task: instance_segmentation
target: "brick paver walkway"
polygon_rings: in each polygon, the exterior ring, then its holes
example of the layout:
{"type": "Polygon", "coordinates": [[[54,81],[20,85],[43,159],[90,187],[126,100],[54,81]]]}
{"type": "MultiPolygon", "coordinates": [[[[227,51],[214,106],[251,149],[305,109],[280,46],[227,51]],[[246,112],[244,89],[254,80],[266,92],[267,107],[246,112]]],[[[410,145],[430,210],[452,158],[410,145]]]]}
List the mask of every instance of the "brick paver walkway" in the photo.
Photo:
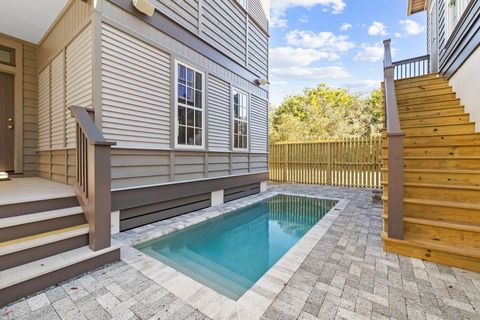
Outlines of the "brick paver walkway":
{"type": "MultiPolygon", "coordinates": [[[[349,199],[349,204],[316,247],[312,251],[264,314],[261,320],[319,319],[480,319],[480,274],[414,259],[384,253],[379,235],[382,229],[381,206],[374,206],[371,202],[371,192],[367,190],[316,186],[291,185],[273,185],[274,190],[310,195],[349,199]]],[[[208,319],[204,315],[125,263],[119,262],[42,292],[0,310],[0,319],[48,319],[208,319]]]]}

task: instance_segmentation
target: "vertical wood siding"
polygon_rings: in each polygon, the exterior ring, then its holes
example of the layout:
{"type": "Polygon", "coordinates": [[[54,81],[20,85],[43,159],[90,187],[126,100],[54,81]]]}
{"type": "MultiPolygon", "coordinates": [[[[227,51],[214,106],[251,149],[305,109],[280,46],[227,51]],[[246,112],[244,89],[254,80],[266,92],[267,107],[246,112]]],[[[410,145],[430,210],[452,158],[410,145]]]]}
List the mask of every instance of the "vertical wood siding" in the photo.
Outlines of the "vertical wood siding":
{"type": "Polygon", "coordinates": [[[201,36],[241,65],[245,65],[246,61],[246,21],[247,17],[237,4],[230,0],[202,0],[202,19],[201,36]]]}
{"type": "Polygon", "coordinates": [[[248,48],[249,52],[248,57],[248,67],[254,72],[259,75],[263,78],[268,79],[268,48],[269,46],[268,41],[268,36],[264,33],[253,23],[249,23],[248,26],[249,37],[248,38],[248,48]]]}
{"type": "Polygon", "coordinates": [[[199,24],[198,17],[199,8],[199,4],[198,0],[189,0],[178,2],[180,1],[168,0],[156,0],[153,5],[161,12],[171,19],[172,19],[187,29],[197,34],[199,24]]]}
{"type": "Polygon", "coordinates": [[[39,75],[39,100],[38,121],[39,131],[38,146],[39,150],[45,150],[50,149],[50,88],[50,68],[46,67],[39,75]]]}
{"type": "Polygon", "coordinates": [[[254,95],[251,95],[250,108],[251,106],[250,115],[251,122],[250,127],[250,150],[253,152],[267,152],[268,134],[268,102],[254,95]]]}
{"type": "Polygon", "coordinates": [[[50,71],[51,84],[50,88],[51,104],[51,119],[50,144],[52,149],[57,149],[64,148],[65,134],[64,122],[65,106],[64,96],[65,92],[64,84],[65,86],[64,71],[64,57],[63,52],[52,61],[50,71]]]}
{"type": "MultiPolygon", "coordinates": [[[[93,69],[92,62],[93,58],[92,51],[92,26],[90,25],[67,47],[66,52],[66,103],[67,107],[75,105],[85,107],[93,107],[92,98],[92,75],[93,69]]],[[[74,118],[71,116],[71,112],[66,108],[64,113],[66,128],[66,148],[75,148],[76,138],[76,126],[74,118]]]]}
{"type": "Polygon", "coordinates": [[[208,121],[208,142],[210,150],[217,151],[229,151],[230,149],[231,123],[230,112],[231,107],[230,98],[230,87],[228,83],[213,76],[209,76],[208,81],[208,121]]]}
{"type": "Polygon", "coordinates": [[[69,6],[53,27],[38,46],[37,56],[39,69],[43,69],[49,62],[49,60],[65,47],[89,21],[93,8],[93,1],[89,1],[87,2],[75,0],[69,6]]]}
{"type": "Polygon", "coordinates": [[[23,172],[24,176],[34,176],[37,171],[37,161],[36,152],[38,145],[38,83],[36,69],[36,56],[35,47],[29,44],[24,43],[23,46],[23,115],[23,172]]]}
{"type": "Polygon", "coordinates": [[[107,140],[116,141],[119,147],[153,148],[168,148],[170,144],[171,116],[171,76],[170,55],[156,48],[106,24],[102,24],[102,122],[103,132],[107,140]]]}

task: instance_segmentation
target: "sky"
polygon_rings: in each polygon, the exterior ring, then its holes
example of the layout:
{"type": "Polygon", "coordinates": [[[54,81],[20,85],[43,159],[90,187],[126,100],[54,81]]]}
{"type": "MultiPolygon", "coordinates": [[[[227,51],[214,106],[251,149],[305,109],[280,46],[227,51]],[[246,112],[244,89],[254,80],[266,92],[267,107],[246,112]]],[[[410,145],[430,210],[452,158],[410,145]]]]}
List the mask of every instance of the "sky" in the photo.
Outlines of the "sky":
{"type": "Polygon", "coordinates": [[[305,87],[315,87],[321,82],[333,87],[349,88],[352,92],[367,93],[380,86],[383,76],[383,40],[391,37],[393,60],[400,60],[426,54],[426,17],[424,12],[410,16],[406,15],[407,0],[271,0],[270,77],[270,101],[278,107],[286,95],[301,93],[305,87]]]}

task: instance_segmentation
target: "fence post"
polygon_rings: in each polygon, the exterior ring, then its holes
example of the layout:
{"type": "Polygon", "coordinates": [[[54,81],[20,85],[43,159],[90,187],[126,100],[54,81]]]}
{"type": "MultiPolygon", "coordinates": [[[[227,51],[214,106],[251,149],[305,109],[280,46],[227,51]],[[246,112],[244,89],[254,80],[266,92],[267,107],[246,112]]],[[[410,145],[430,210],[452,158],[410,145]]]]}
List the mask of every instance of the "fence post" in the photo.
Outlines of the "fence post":
{"type": "Polygon", "coordinates": [[[330,185],[331,185],[332,179],[332,157],[332,144],[331,142],[327,142],[328,147],[327,150],[327,184],[330,185]]]}

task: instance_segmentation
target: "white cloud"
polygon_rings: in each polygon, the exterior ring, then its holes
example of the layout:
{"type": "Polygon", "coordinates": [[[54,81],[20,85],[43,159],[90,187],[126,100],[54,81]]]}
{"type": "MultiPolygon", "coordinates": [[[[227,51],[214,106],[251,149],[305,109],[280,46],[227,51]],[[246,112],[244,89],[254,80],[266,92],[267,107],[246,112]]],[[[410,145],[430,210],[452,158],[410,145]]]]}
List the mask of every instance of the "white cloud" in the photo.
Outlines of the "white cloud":
{"type": "Polygon", "coordinates": [[[323,51],[334,52],[345,52],[355,47],[354,43],[349,40],[348,36],[337,36],[330,32],[324,32],[316,33],[309,31],[297,30],[293,30],[287,33],[286,39],[289,45],[307,48],[312,48],[319,49],[323,51]]]}
{"type": "Polygon", "coordinates": [[[270,5],[272,11],[279,10],[277,11],[283,12],[288,9],[294,7],[302,7],[311,8],[317,5],[320,5],[328,7],[332,13],[337,14],[342,12],[346,6],[345,1],[343,0],[273,0],[270,5]]]}
{"type": "Polygon", "coordinates": [[[397,32],[397,33],[394,34],[396,38],[401,38],[402,36],[402,34],[397,32]]]}
{"type": "Polygon", "coordinates": [[[350,23],[343,23],[340,28],[341,31],[347,31],[353,27],[350,23]]]}
{"type": "Polygon", "coordinates": [[[307,80],[319,80],[326,79],[347,78],[351,76],[343,67],[339,66],[317,67],[301,67],[293,66],[295,67],[279,68],[272,68],[270,73],[274,76],[280,77],[284,79],[307,80]]]}
{"type": "Polygon", "coordinates": [[[299,22],[303,23],[307,23],[309,20],[307,15],[304,15],[300,17],[299,22]]]}
{"type": "Polygon", "coordinates": [[[404,32],[409,35],[416,35],[421,33],[425,31],[426,27],[421,25],[413,20],[409,19],[405,19],[407,20],[401,20],[400,23],[404,32]]]}
{"type": "MultiPolygon", "coordinates": [[[[371,44],[365,44],[367,43],[362,44],[362,50],[359,52],[357,54],[354,58],[354,60],[359,61],[365,61],[374,62],[379,61],[383,59],[384,52],[384,48],[382,43],[380,42],[381,43],[371,44]]],[[[392,48],[392,55],[396,53],[396,49],[392,48]]]]}
{"type": "Polygon", "coordinates": [[[295,66],[307,66],[314,62],[318,61],[322,59],[335,60],[339,58],[335,53],[326,52],[314,49],[304,48],[282,47],[275,48],[271,48],[269,56],[270,56],[270,63],[273,68],[277,67],[280,68],[295,66]]]}
{"type": "Polygon", "coordinates": [[[359,81],[355,81],[343,83],[342,82],[341,87],[343,87],[348,88],[355,92],[368,93],[375,89],[379,89],[381,81],[379,80],[361,80],[359,81]]]}
{"type": "Polygon", "coordinates": [[[370,27],[368,29],[368,34],[372,36],[384,36],[388,34],[387,31],[386,27],[383,23],[376,21],[374,21],[370,27]]]}
{"type": "Polygon", "coordinates": [[[324,6],[334,14],[338,14],[342,12],[346,6],[344,0],[272,0],[270,6],[270,26],[273,28],[286,28],[288,24],[285,13],[289,8],[298,7],[312,8],[317,5],[321,5],[324,6]]]}

